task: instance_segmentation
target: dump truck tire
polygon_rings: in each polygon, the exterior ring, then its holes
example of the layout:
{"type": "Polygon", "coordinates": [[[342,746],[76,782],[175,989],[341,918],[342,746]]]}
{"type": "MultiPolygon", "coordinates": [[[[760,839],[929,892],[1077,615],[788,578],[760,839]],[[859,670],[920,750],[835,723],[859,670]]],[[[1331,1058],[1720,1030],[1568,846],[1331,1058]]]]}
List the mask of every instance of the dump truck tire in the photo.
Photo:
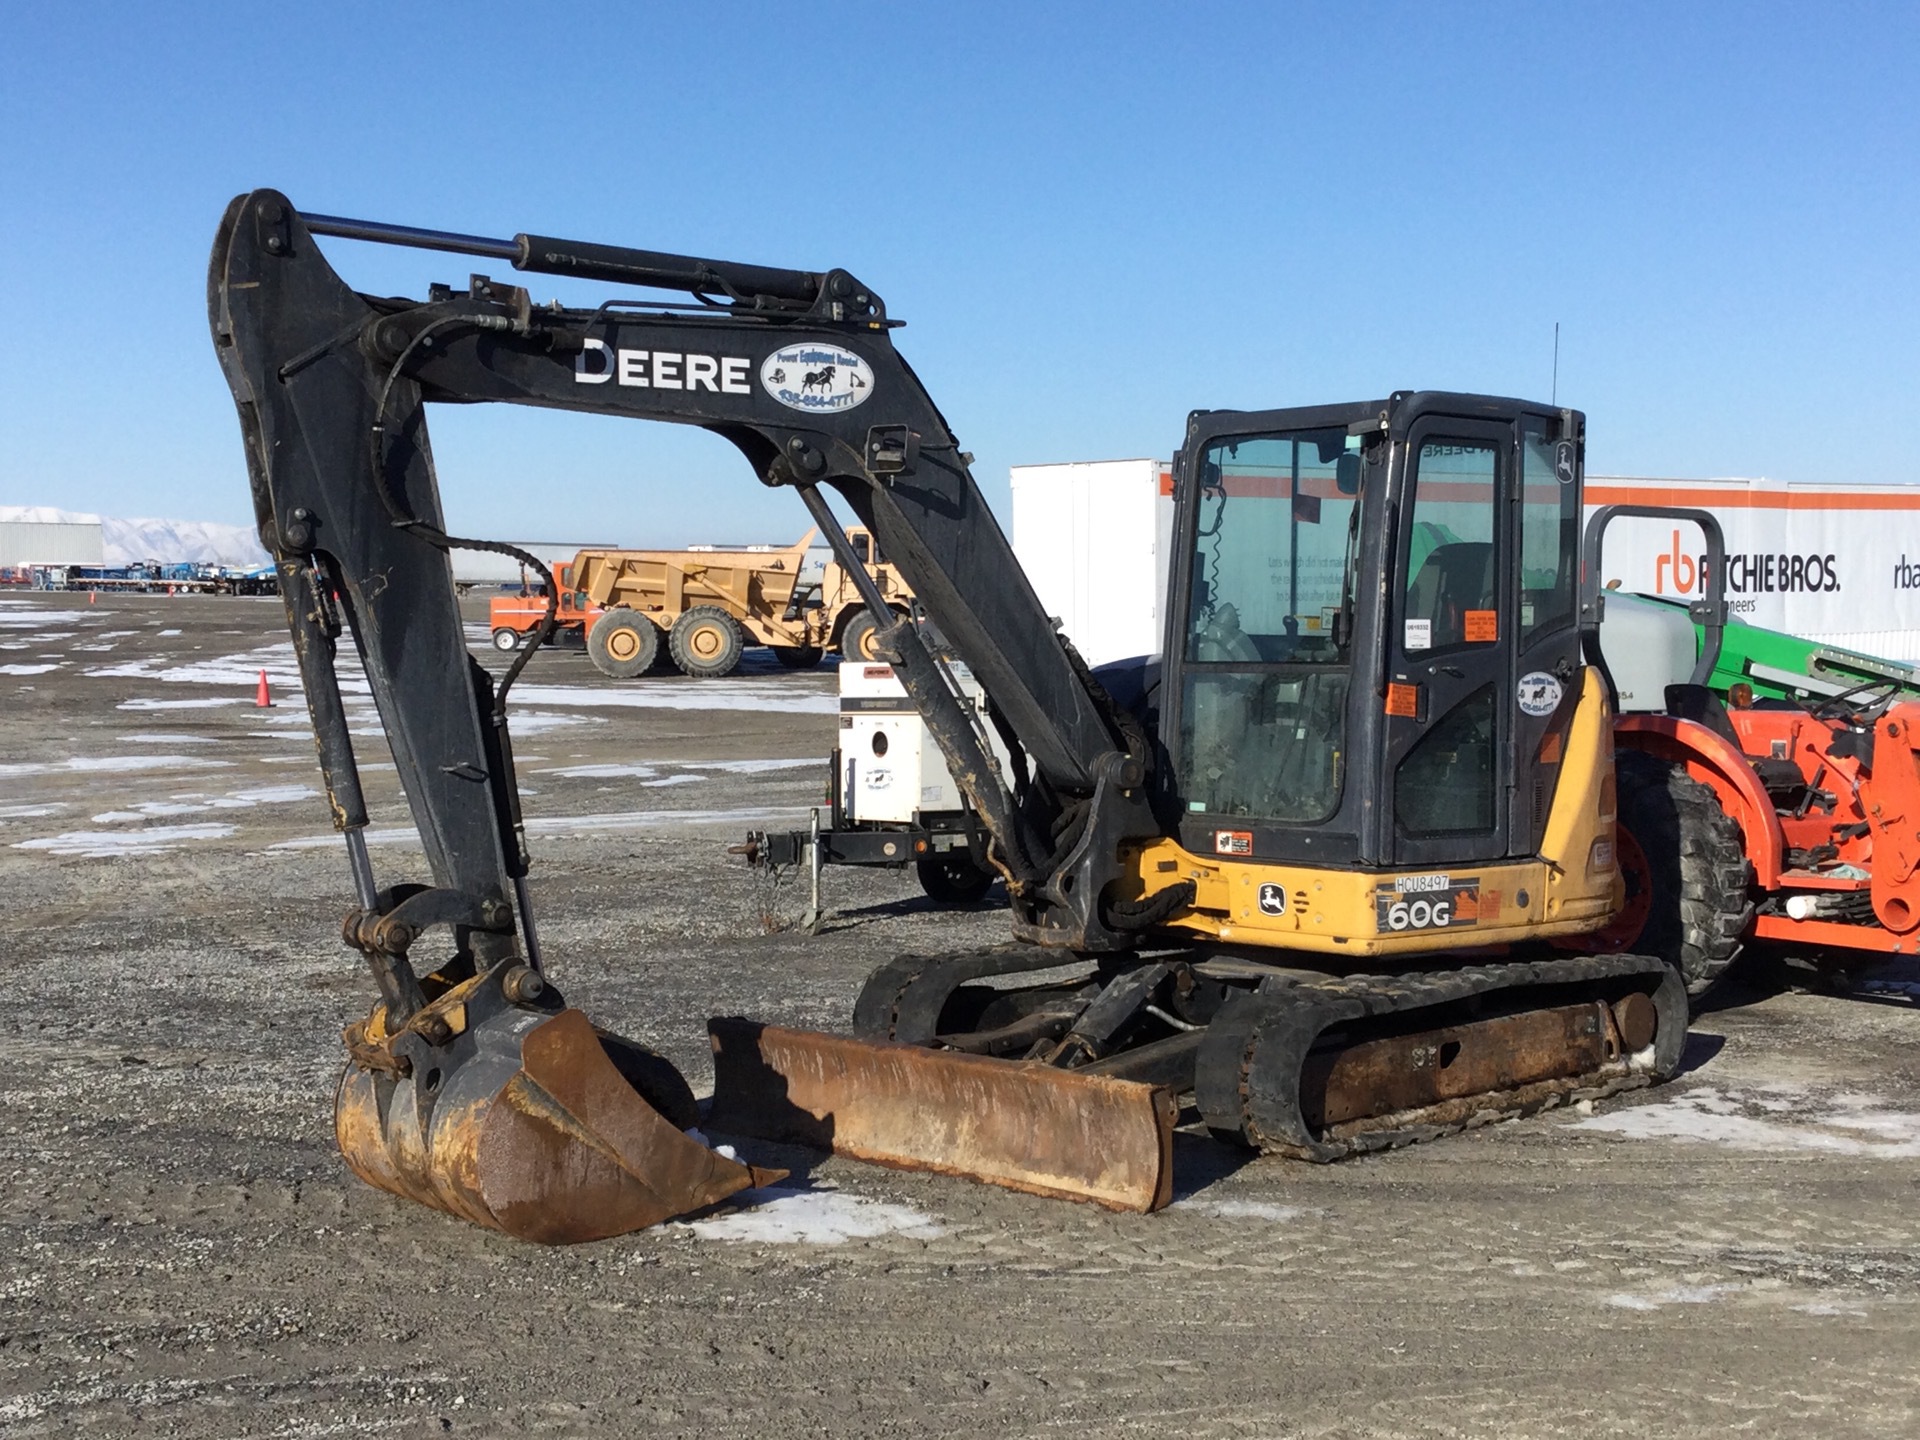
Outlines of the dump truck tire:
{"type": "Polygon", "coordinates": [[[995,877],[993,873],[976,865],[967,850],[930,853],[916,861],[916,872],[924,894],[939,904],[969,904],[980,901],[990,888],[995,877]]]}
{"type": "Polygon", "coordinates": [[[838,649],[843,660],[852,661],[876,661],[880,658],[874,653],[873,644],[879,629],[870,612],[863,609],[848,620],[842,630],[838,649]]]}
{"type": "Polygon", "coordinates": [[[743,632],[734,616],[717,606],[696,606],[684,612],[674,624],[669,637],[669,648],[673,659],[686,674],[702,678],[718,678],[729,674],[737,668],[745,643],[743,632]]]}
{"type": "Polygon", "coordinates": [[[587,646],[590,658],[600,672],[614,679],[630,679],[643,675],[654,665],[660,649],[660,631],[649,619],[629,610],[609,610],[592,627],[588,635],[587,646]]]}
{"type": "Polygon", "coordinates": [[[495,649],[504,652],[511,652],[519,648],[522,640],[520,632],[507,627],[501,627],[492,631],[492,642],[495,649]]]}
{"type": "Polygon", "coordinates": [[[1680,973],[1690,998],[1703,997],[1722,977],[1741,953],[1756,907],[1750,893],[1751,869],[1739,827],[1723,810],[1710,787],[1688,776],[1684,767],[1636,752],[1622,751],[1616,757],[1620,823],[1633,842],[1619,846],[1630,893],[1644,887],[1647,915],[1638,935],[1618,948],[1657,956],[1680,973]]]}
{"type": "Polygon", "coordinates": [[[823,657],[823,650],[816,646],[772,646],[771,649],[776,659],[783,667],[791,669],[810,669],[816,667],[823,657]]]}

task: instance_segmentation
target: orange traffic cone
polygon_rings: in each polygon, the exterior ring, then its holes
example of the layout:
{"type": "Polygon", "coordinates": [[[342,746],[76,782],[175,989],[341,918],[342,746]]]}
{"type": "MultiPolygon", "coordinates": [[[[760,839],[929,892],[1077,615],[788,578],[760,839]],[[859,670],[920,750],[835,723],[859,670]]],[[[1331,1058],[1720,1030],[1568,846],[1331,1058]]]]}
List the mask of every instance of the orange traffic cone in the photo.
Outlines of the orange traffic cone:
{"type": "Polygon", "coordinates": [[[90,605],[97,604],[97,592],[90,590],[89,595],[89,601],[90,605]]]}
{"type": "Polygon", "coordinates": [[[255,703],[257,708],[272,708],[274,703],[270,696],[268,681],[266,672],[263,668],[259,673],[255,703]]]}

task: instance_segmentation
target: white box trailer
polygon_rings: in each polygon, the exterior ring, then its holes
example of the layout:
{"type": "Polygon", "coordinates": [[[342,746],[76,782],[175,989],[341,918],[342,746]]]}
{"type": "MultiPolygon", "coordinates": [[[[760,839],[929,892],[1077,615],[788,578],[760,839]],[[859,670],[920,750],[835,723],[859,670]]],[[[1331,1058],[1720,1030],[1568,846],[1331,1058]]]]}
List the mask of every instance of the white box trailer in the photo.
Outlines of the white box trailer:
{"type": "MultiPolygon", "coordinates": [[[[1709,510],[1721,521],[1728,552],[1728,598],[1734,619],[1889,659],[1920,660],[1920,485],[1793,484],[1762,479],[1685,480],[1588,475],[1585,499],[1589,518],[1602,505],[1623,503],[1709,510]]],[[[1167,563],[1173,520],[1171,468],[1167,462],[1132,460],[1012,467],[1013,547],[1043,604],[1092,664],[1159,652],[1163,641],[1167,563]]],[[[1705,547],[1696,525],[1626,517],[1610,527],[1602,560],[1603,580],[1627,591],[1674,598],[1699,596],[1705,547]]]]}
{"type": "Polygon", "coordinates": [[[1173,514],[1171,468],[1167,461],[1139,459],[1011,467],[1014,551],[1048,614],[1055,617],[1090,666],[1159,651],[1167,576],[1162,557],[1168,552],[1173,514]]]}
{"type": "MultiPolygon", "coordinates": [[[[1920,660],[1920,485],[1795,484],[1759,479],[1678,480],[1589,476],[1585,498],[1590,511],[1604,504],[1638,504],[1707,510],[1716,516],[1726,537],[1729,616],[1746,623],[1889,659],[1920,660]]],[[[1671,598],[1697,598],[1705,581],[1704,546],[1698,527],[1689,523],[1627,517],[1609,527],[1601,565],[1603,583],[1628,591],[1671,598]]]]}

